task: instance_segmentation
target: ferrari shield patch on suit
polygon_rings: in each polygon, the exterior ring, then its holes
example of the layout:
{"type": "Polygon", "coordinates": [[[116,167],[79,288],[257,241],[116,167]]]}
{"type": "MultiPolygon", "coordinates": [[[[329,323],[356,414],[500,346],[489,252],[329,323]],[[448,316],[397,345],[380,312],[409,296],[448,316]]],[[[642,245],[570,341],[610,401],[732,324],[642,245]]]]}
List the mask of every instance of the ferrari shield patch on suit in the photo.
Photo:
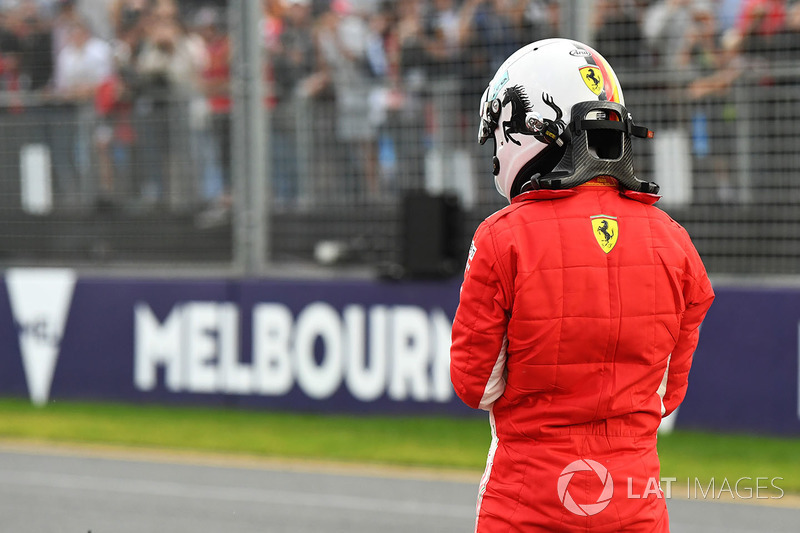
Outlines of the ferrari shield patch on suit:
{"type": "Polygon", "coordinates": [[[617,218],[606,215],[598,215],[590,217],[594,236],[602,250],[608,254],[615,246],[617,242],[619,233],[617,218]]]}

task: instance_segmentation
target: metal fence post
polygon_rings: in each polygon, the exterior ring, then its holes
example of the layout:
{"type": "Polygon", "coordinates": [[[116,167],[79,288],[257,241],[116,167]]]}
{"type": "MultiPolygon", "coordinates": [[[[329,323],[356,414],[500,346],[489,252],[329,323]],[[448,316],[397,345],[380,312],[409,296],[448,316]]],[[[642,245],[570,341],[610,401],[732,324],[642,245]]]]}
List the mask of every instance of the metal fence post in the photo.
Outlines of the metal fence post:
{"type": "Polygon", "coordinates": [[[231,94],[232,100],[231,134],[232,150],[232,180],[234,191],[233,228],[235,268],[242,274],[251,276],[263,274],[269,249],[268,206],[267,192],[269,184],[268,163],[270,159],[268,117],[264,102],[264,52],[261,36],[261,3],[250,0],[233,0],[229,5],[229,17],[232,52],[231,94]]]}
{"type": "Polygon", "coordinates": [[[594,6],[595,0],[566,0],[561,3],[561,22],[559,30],[560,36],[573,39],[586,43],[591,43],[592,35],[590,15],[594,6]]]}

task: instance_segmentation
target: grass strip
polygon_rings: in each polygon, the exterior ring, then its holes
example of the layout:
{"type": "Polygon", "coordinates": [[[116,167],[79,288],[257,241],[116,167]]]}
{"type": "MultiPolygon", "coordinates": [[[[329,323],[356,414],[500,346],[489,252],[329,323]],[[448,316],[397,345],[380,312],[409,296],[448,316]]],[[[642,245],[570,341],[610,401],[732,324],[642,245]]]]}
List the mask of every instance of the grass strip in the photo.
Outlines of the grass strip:
{"type": "Polygon", "coordinates": [[[256,455],[260,456],[470,469],[482,469],[490,439],[488,422],[476,418],[464,419],[440,417],[360,417],[337,415],[295,414],[252,410],[65,402],[52,402],[43,408],[34,407],[24,400],[0,399],[0,437],[36,440],[46,442],[82,443],[256,455]]]}
{"type": "MultiPolygon", "coordinates": [[[[20,399],[0,399],[0,438],[31,440],[56,443],[80,443],[274,457],[472,470],[478,472],[483,469],[490,440],[488,421],[482,417],[469,418],[295,414],[239,409],[61,402],[52,402],[42,409],[20,399]]],[[[770,485],[759,478],[771,480],[787,493],[800,494],[800,439],[677,431],[658,439],[663,478],[676,478],[675,487],[700,487],[705,491],[712,482],[715,492],[723,488],[725,479],[731,487],[740,480],[739,489],[770,485]]]]}
{"type": "Polygon", "coordinates": [[[772,483],[787,493],[800,494],[800,438],[782,438],[748,435],[735,435],[676,430],[673,434],[660,436],[658,448],[661,465],[661,476],[676,478],[675,487],[691,494],[699,494],[708,490],[710,485],[716,494],[726,490],[725,482],[735,494],[738,481],[738,496],[746,497],[747,489],[752,489],[754,498],[756,487],[767,487],[767,491],[759,490],[763,494],[780,494],[778,490],[772,490],[772,483]]]}

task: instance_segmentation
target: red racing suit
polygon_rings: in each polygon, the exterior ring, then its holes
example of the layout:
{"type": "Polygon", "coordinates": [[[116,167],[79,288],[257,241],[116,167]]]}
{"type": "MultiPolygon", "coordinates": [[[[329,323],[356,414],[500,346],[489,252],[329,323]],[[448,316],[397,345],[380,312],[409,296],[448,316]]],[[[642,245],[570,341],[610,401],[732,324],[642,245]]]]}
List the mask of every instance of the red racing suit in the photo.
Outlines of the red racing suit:
{"type": "Polygon", "coordinates": [[[657,430],[662,417],[674,411],[685,397],[688,375],[701,324],[714,296],[706,271],[686,231],[653,204],[659,197],[621,190],[614,179],[600,177],[574,189],[532,191],[515,197],[512,204],[486,219],[476,231],[470,252],[452,332],[451,377],[456,393],[470,407],[490,410],[492,442],[479,493],[476,528],[477,532],[631,531],[652,533],[670,531],[663,493],[659,490],[660,468],[656,448],[657,430]]]}

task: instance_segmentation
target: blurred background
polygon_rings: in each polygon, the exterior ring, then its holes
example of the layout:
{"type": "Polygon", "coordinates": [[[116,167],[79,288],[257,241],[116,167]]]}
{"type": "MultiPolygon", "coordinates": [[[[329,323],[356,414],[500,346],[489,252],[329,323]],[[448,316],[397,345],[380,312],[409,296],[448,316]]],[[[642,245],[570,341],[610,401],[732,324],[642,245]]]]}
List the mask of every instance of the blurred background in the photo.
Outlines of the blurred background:
{"type": "Polygon", "coordinates": [[[103,271],[209,271],[247,275],[352,273],[393,276],[456,274],[463,263],[465,243],[480,220],[503,205],[491,176],[491,147],[476,144],[478,102],[484,88],[504,58],[529,41],[556,36],[575,38],[595,46],[615,68],[634,119],[657,132],[654,140],[634,142],[638,176],[660,183],[664,197],[659,205],[687,227],[712,275],[768,276],[800,273],[799,90],[800,2],[769,0],[404,0],[180,0],[2,0],[0,10],[0,265],[56,265],[103,271]]]}
{"type": "MultiPolygon", "coordinates": [[[[211,474],[72,460],[44,459],[31,443],[61,441],[300,458],[482,470],[490,440],[486,414],[474,414],[455,397],[449,378],[450,330],[470,238],[480,221],[506,203],[494,189],[491,146],[477,144],[479,98],[503,60],[524,44],[548,37],[570,37],[594,46],[614,66],[634,121],[655,131],[654,140],[632,140],[637,175],[662,186],[659,206],[687,228],[710,273],[718,297],[704,322],[686,399],[677,414],[664,421],[658,447],[664,471],[690,493],[689,479],[756,487],[766,478],[782,496],[800,494],[800,219],[800,0],[0,0],[0,354],[0,530],[114,530],[149,530],[190,531],[323,531],[462,531],[470,527],[477,475],[459,485],[382,489],[364,480],[275,474],[199,488],[211,474]],[[356,486],[355,499],[340,497],[348,484],[356,486]],[[122,506],[112,494],[140,498],[122,506]],[[161,504],[172,493],[180,503],[161,504]],[[253,495],[239,486],[262,487],[253,495]]],[[[675,528],[685,532],[796,531],[797,511],[686,507],[672,499],[675,528]]]]}
{"type": "Polygon", "coordinates": [[[661,184],[661,207],[688,229],[713,279],[718,298],[705,323],[688,395],[677,427],[800,434],[800,288],[800,89],[800,1],[772,0],[57,0],[0,0],[0,264],[5,282],[0,289],[0,351],[0,391],[44,405],[50,398],[207,403],[332,412],[415,413],[464,413],[449,384],[449,331],[470,236],[481,220],[504,205],[491,174],[492,146],[477,144],[479,97],[503,60],[526,43],[563,35],[594,45],[614,66],[635,121],[655,131],[654,140],[633,140],[638,176],[661,184]]]}

